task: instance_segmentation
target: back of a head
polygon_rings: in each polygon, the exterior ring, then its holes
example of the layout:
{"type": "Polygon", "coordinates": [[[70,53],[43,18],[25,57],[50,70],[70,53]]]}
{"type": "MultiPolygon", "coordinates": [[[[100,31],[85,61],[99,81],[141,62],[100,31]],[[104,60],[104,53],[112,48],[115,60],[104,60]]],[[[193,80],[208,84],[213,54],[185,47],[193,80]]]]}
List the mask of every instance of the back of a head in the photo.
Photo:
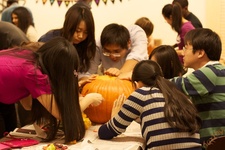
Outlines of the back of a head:
{"type": "Polygon", "coordinates": [[[210,60],[212,60],[216,61],[220,60],[220,58],[222,50],[222,43],[220,38],[218,34],[210,29],[204,28],[197,28],[195,29],[190,31],[186,34],[184,39],[185,45],[189,44],[193,46],[193,52],[196,52],[197,50],[201,50],[203,49],[207,55],[210,60]]]}
{"type": "Polygon", "coordinates": [[[167,4],[163,7],[162,11],[162,15],[166,18],[170,19],[170,18],[172,14],[172,8],[173,10],[172,6],[173,8],[172,4],[167,4]]]}
{"type": "Polygon", "coordinates": [[[11,23],[2,21],[0,21],[0,50],[15,47],[13,46],[18,46],[22,44],[24,42],[29,42],[29,40],[26,36],[25,33],[24,33],[16,26],[11,23]]]}
{"type": "Polygon", "coordinates": [[[133,70],[132,76],[131,78],[132,82],[136,81],[136,82],[140,81],[146,85],[147,86],[154,86],[156,82],[156,77],[159,76],[163,77],[163,74],[161,69],[159,65],[155,62],[151,60],[143,60],[136,64],[136,65],[133,70]]]}
{"type": "Polygon", "coordinates": [[[9,6],[14,3],[16,3],[14,2],[18,3],[18,0],[7,0],[7,6],[9,6]]]}
{"type": "Polygon", "coordinates": [[[137,25],[141,27],[145,32],[148,38],[152,33],[154,28],[154,27],[153,23],[146,17],[142,17],[138,19],[135,23],[137,25]]]}
{"type": "Polygon", "coordinates": [[[37,52],[38,53],[42,56],[42,61],[47,71],[48,69],[50,73],[52,69],[52,72],[56,72],[54,71],[53,70],[57,68],[57,70],[61,70],[72,65],[72,66],[76,67],[71,69],[73,70],[77,70],[78,68],[79,63],[79,58],[77,52],[75,48],[69,41],[62,37],[56,37],[45,43],[37,52]],[[56,66],[54,66],[55,64],[56,66]]]}
{"type": "Polygon", "coordinates": [[[101,34],[101,44],[102,46],[109,45],[117,45],[121,47],[121,48],[128,49],[128,43],[130,39],[130,35],[128,29],[122,25],[116,24],[117,23],[113,23],[111,24],[110,24],[104,27],[104,28],[101,34]]]}
{"type": "Polygon", "coordinates": [[[165,78],[168,79],[181,75],[183,72],[184,74],[184,70],[177,54],[175,50],[172,46],[168,45],[163,45],[159,46],[153,50],[149,57],[149,59],[152,59],[153,56],[155,58],[157,63],[159,64],[161,68],[165,78]]]}
{"type": "Polygon", "coordinates": [[[173,0],[172,4],[176,3],[176,2],[180,4],[182,8],[184,8],[188,6],[188,0],[173,0]]]}

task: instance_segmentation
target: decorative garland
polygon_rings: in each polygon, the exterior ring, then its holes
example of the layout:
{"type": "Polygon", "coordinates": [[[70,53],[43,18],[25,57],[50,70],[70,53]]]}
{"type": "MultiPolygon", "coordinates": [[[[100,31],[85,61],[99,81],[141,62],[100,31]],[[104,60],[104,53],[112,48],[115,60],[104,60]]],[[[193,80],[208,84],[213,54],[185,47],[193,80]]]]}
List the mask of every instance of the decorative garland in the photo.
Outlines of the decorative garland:
{"type": "MultiPolygon", "coordinates": [[[[57,2],[60,7],[63,1],[64,2],[66,6],[66,7],[71,3],[75,3],[79,0],[49,0],[51,5],[54,5],[52,4],[56,1],[57,2]]],[[[100,2],[100,0],[93,0],[96,4],[98,6],[100,2]]],[[[107,5],[108,0],[102,0],[106,6],[106,3],[107,5]]],[[[44,5],[48,0],[41,0],[44,5]]],[[[109,0],[113,3],[116,1],[114,0],[109,0]]],[[[36,4],[38,1],[40,0],[36,0],[36,4]]],[[[121,2],[122,2],[122,0],[118,0],[121,2]]]]}

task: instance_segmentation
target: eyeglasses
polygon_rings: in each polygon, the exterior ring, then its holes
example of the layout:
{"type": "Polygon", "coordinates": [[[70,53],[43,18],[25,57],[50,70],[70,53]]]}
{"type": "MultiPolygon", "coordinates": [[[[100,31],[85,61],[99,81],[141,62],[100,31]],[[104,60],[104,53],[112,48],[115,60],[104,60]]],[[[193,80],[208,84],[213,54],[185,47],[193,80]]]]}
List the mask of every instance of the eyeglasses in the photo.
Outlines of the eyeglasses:
{"type": "Polygon", "coordinates": [[[115,53],[103,52],[103,55],[109,57],[110,56],[117,57],[121,57],[121,54],[119,53],[115,53]]]}

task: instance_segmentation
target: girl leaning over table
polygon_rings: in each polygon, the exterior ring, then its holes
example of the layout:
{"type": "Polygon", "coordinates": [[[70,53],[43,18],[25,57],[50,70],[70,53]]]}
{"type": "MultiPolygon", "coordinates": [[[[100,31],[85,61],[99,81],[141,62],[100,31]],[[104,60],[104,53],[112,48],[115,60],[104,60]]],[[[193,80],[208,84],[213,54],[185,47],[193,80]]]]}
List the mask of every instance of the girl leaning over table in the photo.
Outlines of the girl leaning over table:
{"type": "Polygon", "coordinates": [[[198,115],[195,107],[188,98],[188,97],[178,90],[174,84],[166,79],[163,78],[163,75],[159,65],[155,62],[150,60],[145,60],[138,63],[134,68],[131,80],[135,84],[136,89],[127,99],[122,94],[114,103],[113,109],[114,108],[118,109],[122,105],[121,109],[118,111],[113,111],[111,120],[110,120],[99,128],[98,134],[101,139],[110,139],[124,132],[131,122],[139,118],[140,118],[140,123],[142,135],[146,142],[146,149],[184,149],[201,150],[200,138],[199,131],[201,121],[198,115]]]}
{"type": "MultiPolygon", "coordinates": [[[[102,98],[100,94],[98,98],[93,98],[90,96],[84,97],[85,101],[79,104],[79,92],[77,72],[76,71],[79,67],[79,58],[73,45],[65,39],[61,37],[57,37],[43,44],[37,43],[32,43],[24,44],[23,46],[1,51],[0,54],[0,63],[1,61],[0,70],[0,106],[4,108],[4,105],[12,104],[20,101],[24,108],[32,111],[32,120],[40,125],[49,124],[47,134],[47,141],[54,139],[60,122],[62,122],[62,126],[65,136],[65,142],[77,141],[83,138],[85,133],[85,128],[82,116],[82,112],[88,105],[93,103],[96,105],[102,102],[102,98]]],[[[4,121],[6,113],[10,114],[12,112],[4,112],[0,108],[0,135],[1,137],[7,126],[4,121]]]]}

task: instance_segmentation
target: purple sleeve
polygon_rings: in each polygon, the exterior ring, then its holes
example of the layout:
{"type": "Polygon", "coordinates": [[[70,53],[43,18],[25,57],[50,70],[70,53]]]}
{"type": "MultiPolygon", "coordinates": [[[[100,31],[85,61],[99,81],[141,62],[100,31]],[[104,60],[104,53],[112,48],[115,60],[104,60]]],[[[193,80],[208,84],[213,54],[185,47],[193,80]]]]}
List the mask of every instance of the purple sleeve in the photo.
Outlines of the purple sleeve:
{"type": "Polygon", "coordinates": [[[98,135],[100,139],[111,139],[115,136],[117,136],[113,134],[109,129],[106,124],[104,124],[99,128],[98,133],[98,135]]]}
{"type": "Polygon", "coordinates": [[[184,42],[184,38],[187,32],[189,32],[191,30],[195,29],[193,25],[192,25],[190,21],[185,23],[184,23],[181,28],[180,39],[180,44],[179,42],[178,46],[181,51],[185,45],[184,42]]]}

